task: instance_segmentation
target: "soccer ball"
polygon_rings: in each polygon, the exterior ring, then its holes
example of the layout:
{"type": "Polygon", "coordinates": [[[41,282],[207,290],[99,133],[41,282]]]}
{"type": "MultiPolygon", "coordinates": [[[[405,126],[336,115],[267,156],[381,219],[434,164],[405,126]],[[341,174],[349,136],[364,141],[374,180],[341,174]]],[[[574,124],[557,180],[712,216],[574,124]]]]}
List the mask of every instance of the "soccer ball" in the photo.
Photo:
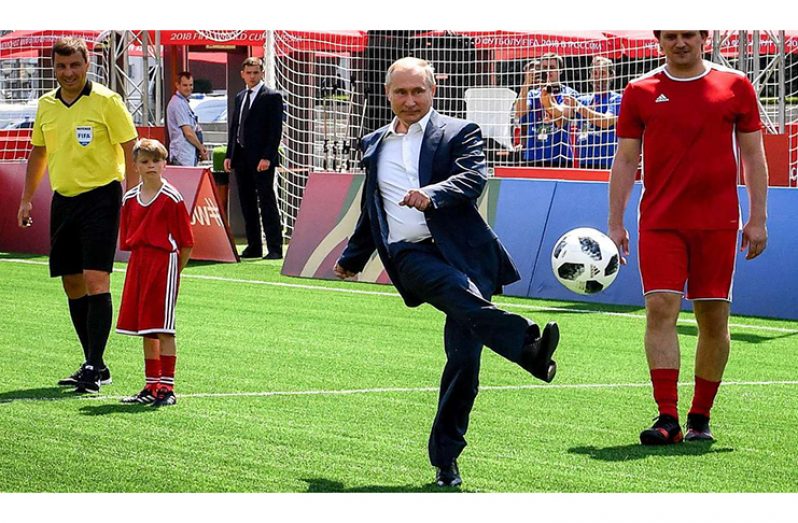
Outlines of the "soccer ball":
{"type": "Polygon", "coordinates": [[[619,268],[619,253],[615,243],[607,236],[594,228],[578,228],[567,232],[556,242],[552,254],[552,269],[557,280],[568,289],[578,294],[589,295],[600,292],[609,287],[616,278],[619,268]]]}

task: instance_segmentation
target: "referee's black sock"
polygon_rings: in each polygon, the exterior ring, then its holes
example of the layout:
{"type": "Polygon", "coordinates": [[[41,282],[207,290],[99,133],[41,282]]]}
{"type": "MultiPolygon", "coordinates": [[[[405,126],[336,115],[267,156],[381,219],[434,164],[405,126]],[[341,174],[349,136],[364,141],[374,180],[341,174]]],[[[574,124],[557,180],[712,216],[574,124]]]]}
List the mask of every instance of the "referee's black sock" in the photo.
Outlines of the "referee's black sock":
{"type": "Polygon", "coordinates": [[[83,297],[75,299],[68,299],[70,315],[73,325],[81,344],[84,355],[84,362],[88,360],[89,347],[87,318],[88,312],[88,296],[84,295],[83,297]]]}
{"type": "Polygon", "coordinates": [[[113,312],[111,293],[95,294],[87,296],[88,305],[87,310],[87,325],[89,353],[86,362],[97,370],[104,368],[105,364],[103,358],[112,323],[113,312]]]}

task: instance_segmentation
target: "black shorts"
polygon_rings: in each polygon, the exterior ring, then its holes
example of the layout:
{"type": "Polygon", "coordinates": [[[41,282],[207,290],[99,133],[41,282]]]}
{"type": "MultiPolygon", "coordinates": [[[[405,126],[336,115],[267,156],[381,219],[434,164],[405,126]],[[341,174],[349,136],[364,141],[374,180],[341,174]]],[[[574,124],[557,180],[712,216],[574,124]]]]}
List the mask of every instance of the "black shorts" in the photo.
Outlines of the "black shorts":
{"type": "Polygon", "coordinates": [[[51,204],[50,234],[51,238],[50,267],[50,276],[54,277],[81,273],[85,270],[97,270],[112,273],[117,242],[122,193],[122,187],[120,182],[115,181],[105,186],[100,187],[73,197],[66,197],[54,192],[51,204]]]}

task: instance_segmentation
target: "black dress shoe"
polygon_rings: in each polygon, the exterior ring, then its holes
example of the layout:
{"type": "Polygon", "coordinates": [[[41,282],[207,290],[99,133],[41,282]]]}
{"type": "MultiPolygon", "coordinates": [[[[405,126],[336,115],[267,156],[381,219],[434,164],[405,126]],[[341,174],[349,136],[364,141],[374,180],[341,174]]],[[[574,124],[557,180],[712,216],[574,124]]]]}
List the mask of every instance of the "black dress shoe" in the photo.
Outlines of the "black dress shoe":
{"type": "Polygon", "coordinates": [[[270,260],[275,260],[282,259],[283,257],[281,253],[274,252],[270,252],[263,256],[263,259],[270,260]]]}
{"type": "Polygon", "coordinates": [[[262,256],[262,250],[258,250],[248,247],[244,249],[240,255],[241,258],[261,258],[262,256]]]}
{"type": "Polygon", "coordinates": [[[551,359],[559,343],[559,329],[556,322],[549,322],[544,328],[541,336],[525,346],[522,350],[521,362],[521,366],[537,378],[545,382],[549,383],[555,378],[557,367],[555,361],[551,359]]]}
{"type": "Polygon", "coordinates": [[[442,487],[455,487],[461,485],[462,481],[456,461],[453,461],[450,465],[442,467],[436,467],[436,476],[435,481],[437,486],[442,487]]]}

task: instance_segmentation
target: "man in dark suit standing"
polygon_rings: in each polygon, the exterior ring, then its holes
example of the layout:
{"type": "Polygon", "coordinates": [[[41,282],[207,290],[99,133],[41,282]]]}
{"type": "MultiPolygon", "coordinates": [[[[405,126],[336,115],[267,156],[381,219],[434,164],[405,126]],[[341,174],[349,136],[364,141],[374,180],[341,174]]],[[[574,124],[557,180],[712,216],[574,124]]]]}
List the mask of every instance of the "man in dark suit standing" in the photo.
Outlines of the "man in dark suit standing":
{"type": "Polygon", "coordinates": [[[334,269],[339,278],[353,277],[364,268],[375,249],[398,291],[410,307],[426,302],[445,313],[444,341],[447,360],[441,380],[438,408],[429,439],[429,459],[436,468],[436,485],[457,486],[462,482],[456,460],[466,445],[464,436],[477,393],[481,351],[483,344],[547,383],[555,377],[556,363],[551,359],[560,338],[557,324],[551,321],[543,330],[526,318],[498,309],[489,300],[506,285],[519,279],[519,274],[504,247],[477,211],[477,201],[487,180],[482,136],[477,124],[440,115],[431,108],[436,88],[433,67],[424,60],[404,57],[393,64],[386,75],[385,90],[395,116],[390,124],[366,136],[362,142],[366,175],[359,221],[334,269]]]}
{"type": "Polygon", "coordinates": [[[275,168],[279,160],[278,150],[282,134],[283,107],[282,98],[279,93],[265,86],[263,79],[264,73],[262,59],[251,57],[242,62],[241,76],[247,87],[237,94],[233,114],[228,116],[229,124],[228,144],[224,166],[226,172],[234,171],[237,178],[239,198],[246,229],[247,246],[241,254],[242,258],[261,258],[263,250],[259,212],[265,234],[268,253],[264,259],[282,259],[282,226],[274,189],[275,168]]]}

